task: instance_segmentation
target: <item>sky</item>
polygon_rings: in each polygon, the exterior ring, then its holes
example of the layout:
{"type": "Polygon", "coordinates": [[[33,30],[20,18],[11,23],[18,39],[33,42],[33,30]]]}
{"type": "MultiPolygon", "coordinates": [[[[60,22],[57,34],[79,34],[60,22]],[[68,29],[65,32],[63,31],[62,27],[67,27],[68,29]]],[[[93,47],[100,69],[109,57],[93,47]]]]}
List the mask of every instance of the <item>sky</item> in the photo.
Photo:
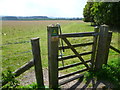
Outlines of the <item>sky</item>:
{"type": "Polygon", "coordinates": [[[0,16],[42,16],[57,17],[83,17],[83,8],[84,8],[87,1],[88,0],[0,0],[0,16]]]}

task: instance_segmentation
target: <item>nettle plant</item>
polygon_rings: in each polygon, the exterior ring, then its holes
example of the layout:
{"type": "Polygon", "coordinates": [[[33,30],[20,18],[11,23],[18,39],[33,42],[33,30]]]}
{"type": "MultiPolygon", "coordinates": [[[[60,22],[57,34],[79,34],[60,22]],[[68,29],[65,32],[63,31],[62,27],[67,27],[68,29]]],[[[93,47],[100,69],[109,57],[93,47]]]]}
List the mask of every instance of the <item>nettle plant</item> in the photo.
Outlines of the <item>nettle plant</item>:
{"type": "Polygon", "coordinates": [[[15,74],[12,73],[11,70],[8,70],[2,73],[2,81],[7,82],[9,82],[7,84],[2,87],[3,88],[17,88],[15,87],[19,86],[19,81],[15,79],[15,74]]]}

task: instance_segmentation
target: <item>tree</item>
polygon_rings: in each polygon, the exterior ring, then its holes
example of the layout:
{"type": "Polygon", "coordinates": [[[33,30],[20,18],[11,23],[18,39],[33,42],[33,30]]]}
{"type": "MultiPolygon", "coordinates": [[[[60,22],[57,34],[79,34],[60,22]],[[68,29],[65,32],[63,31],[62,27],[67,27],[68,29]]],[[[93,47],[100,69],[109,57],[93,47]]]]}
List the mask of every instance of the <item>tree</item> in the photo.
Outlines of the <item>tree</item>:
{"type": "Polygon", "coordinates": [[[90,1],[89,3],[87,3],[84,9],[84,13],[83,13],[85,20],[83,21],[87,21],[91,22],[91,20],[93,22],[94,21],[97,25],[106,24],[110,26],[111,27],[119,27],[120,25],[120,11],[119,13],[120,7],[120,2],[92,2],[92,5],[90,5],[90,1]],[[91,19],[92,17],[92,20],[91,19]]]}
{"type": "Polygon", "coordinates": [[[93,15],[91,13],[91,9],[93,5],[93,2],[87,2],[87,4],[85,6],[83,13],[84,17],[84,21],[87,22],[93,22],[93,15]]]}

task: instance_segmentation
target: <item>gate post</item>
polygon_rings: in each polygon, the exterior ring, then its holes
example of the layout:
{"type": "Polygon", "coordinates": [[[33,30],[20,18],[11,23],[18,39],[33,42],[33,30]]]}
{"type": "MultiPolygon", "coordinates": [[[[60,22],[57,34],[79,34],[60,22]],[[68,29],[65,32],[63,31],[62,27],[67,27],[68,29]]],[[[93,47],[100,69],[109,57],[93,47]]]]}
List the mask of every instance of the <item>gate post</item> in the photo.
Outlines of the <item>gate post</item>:
{"type": "Polygon", "coordinates": [[[111,36],[112,34],[108,32],[108,26],[106,25],[101,25],[100,28],[99,36],[98,40],[97,51],[96,55],[95,68],[96,70],[101,68],[103,64],[107,64],[107,61],[109,52],[109,48],[111,40],[111,36]]]}
{"type": "Polygon", "coordinates": [[[107,64],[109,52],[110,45],[112,37],[112,32],[108,32],[107,44],[106,42],[107,46],[106,47],[106,52],[105,59],[103,63],[103,64],[107,64]]]}
{"type": "MultiPolygon", "coordinates": [[[[91,62],[92,66],[91,64],[91,70],[95,69],[94,68],[96,56],[97,45],[98,41],[98,35],[95,35],[93,38],[93,42],[92,51],[93,52],[91,58],[91,62]]],[[[99,27],[97,25],[94,29],[94,32],[97,34],[99,33],[99,27]]]]}
{"type": "Polygon", "coordinates": [[[48,38],[48,62],[49,76],[49,88],[55,89],[58,88],[58,44],[59,40],[58,33],[58,26],[56,25],[49,25],[51,26],[47,26],[48,38]]]}

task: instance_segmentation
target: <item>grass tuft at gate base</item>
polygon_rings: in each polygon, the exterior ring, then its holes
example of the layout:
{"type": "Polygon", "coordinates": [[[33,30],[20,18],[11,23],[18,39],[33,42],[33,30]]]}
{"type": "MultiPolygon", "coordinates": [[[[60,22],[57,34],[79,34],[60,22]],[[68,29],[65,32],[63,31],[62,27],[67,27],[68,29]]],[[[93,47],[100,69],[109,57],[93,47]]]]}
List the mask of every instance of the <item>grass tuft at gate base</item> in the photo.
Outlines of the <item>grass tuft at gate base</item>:
{"type": "Polygon", "coordinates": [[[113,62],[116,60],[114,60],[110,62],[106,65],[104,65],[101,67],[103,68],[98,71],[90,71],[85,74],[85,79],[88,80],[92,78],[97,78],[95,79],[100,80],[107,81],[113,84],[115,88],[120,88],[120,63],[118,62],[113,62]]]}

